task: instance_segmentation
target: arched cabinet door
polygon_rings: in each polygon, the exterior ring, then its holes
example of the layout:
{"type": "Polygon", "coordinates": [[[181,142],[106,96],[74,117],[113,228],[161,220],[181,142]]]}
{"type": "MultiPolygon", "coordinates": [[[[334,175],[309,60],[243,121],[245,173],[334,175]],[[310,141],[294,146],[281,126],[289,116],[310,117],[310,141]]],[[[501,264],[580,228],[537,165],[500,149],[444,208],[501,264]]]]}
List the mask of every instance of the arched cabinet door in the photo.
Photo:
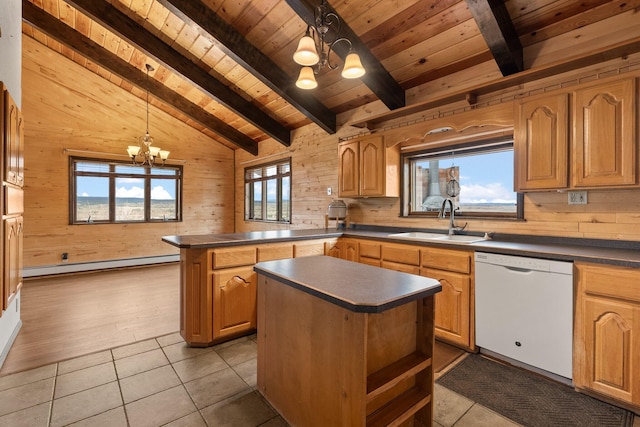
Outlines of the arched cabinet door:
{"type": "Polygon", "coordinates": [[[516,191],[560,189],[568,187],[568,149],[569,139],[568,94],[563,94],[527,99],[516,105],[514,136],[516,170],[515,185],[516,191]]]}
{"type": "Polygon", "coordinates": [[[253,266],[217,270],[213,272],[213,336],[214,340],[227,335],[239,335],[256,328],[256,296],[257,292],[256,283],[256,274],[253,270],[253,266]]]}
{"type": "Polygon", "coordinates": [[[634,185],[638,184],[636,127],[637,123],[636,78],[629,78],[621,80],[607,82],[576,90],[573,95],[572,181],[573,187],[610,187],[634,185]]]}
{"type": "Polygon", "coordinates": [[[574,363],[574,383],[578,389],[588,389],[623,402],[640,406],[640,381],[638,374],[637,362],[640,358],[640,289],[637,285],[640,280],[640,270],[631,268],[583,263],[576,263],[577,281],[577,292],[575,316],[574,363]],[[612,286],[612,278],[615,278],[615,286],[612,286]]]}

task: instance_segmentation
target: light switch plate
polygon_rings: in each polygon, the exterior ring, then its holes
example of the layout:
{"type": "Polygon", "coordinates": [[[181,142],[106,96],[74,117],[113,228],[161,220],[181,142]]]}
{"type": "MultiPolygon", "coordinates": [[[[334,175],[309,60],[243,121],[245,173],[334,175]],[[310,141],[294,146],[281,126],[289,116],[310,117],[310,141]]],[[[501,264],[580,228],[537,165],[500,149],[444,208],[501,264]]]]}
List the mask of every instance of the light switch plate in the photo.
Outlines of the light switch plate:
{"type": "Polygon", "coordinates": [[[331,195],[332,193],[332,187],[327,187],[327,195],[331,195]]]}
{"type": "Polygon", "coordinates": [[[587,204],[587,191],[569,191],[568,194],[568,204],[571,205],[580,205],[587,204]]]}

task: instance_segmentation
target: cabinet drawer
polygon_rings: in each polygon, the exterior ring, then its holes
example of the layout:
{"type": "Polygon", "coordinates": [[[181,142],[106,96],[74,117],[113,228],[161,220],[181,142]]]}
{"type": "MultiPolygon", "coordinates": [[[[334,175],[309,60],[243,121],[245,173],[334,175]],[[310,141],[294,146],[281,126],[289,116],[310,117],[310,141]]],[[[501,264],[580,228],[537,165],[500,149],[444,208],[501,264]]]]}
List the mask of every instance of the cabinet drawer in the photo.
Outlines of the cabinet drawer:
{"type": "Polygon", "coordinates": [[[363,257],[375,259],[381,259],[381,246],[379,243],[367,242],[359,242],[359,253],[360,257],[363,257]]]}
{"type": "Polygon", "coordinates": [[[257,254],[258,262],[274,260],[282,259],[286,259],[293,258],[293,243],[285,243],[283,244],[272,244],[259,246],[257,249],[257,254]]]}
{"type": "Polygon", "coordinates": [[[405,264],[388,261],[381,261],[381,267],[387,269],[406,273],[418,275],[420,274],[420,269],[418,266],[414,266],[405,264]]]}
{"type": "Polygon", "coordinates": [[[640,270],[638,269],[624,267],[577,263],[575,265],[578,275],[578,282],[581,288],[580,291],[589,294],[620,298],[629,301],[640,302],[640,270]]]}
{"type": "Polygon", "coordinates": [[[381,253],[383,261],[388,261],[416,266],[420,266],[420,250],[415,247],[407,245],[385,245],[381,247],[381,253]]]}
{"type": "Polygon", "coordinates": [[[468,274],[471,272],[471,266],[472,252],[435,248],[427,248],[422,250],[422,266],[432,268],[468,274]]]}
{"type": "Polygon", "coordinates": [[[299,257],[320,255],[324,255],[325,247],[324,248],[325,242],[323,241],[309,241],[305,242],[294,243],[293,249],[294,257],[299,257]]]}
{"type": "Polygon", "coordinates": [[[9,215],[23,213],[24,211],[24,192],[21,188],[17,188],[10,185],[4,185],[4,194],[5,210],[4,214],[9,215]]]}
{"type": "Polygon", "coordinates": [[[239,246],[241,247],[221,248],[212,249],[212,263],[213,269],[217,269],[247,265],[252,265],[256,263],[256,251],[255,246],[239,246]]]}

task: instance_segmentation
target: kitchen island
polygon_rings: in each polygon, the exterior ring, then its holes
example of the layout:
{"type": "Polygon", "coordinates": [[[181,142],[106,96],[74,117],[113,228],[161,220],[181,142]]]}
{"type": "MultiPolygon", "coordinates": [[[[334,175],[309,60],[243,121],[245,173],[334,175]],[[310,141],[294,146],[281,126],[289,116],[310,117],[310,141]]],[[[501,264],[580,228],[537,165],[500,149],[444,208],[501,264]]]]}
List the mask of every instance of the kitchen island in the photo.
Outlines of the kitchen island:
{"type": "Polygon", "coordinates": [[[432,426],[433,400],[434,295],[442,289],[437,280],[360,264],[325,256],[315,256],[257,263],[254,268],[258,275],[258,371],[257,388],[289,424],[299,426],[359,426],[398,425],[415,419],[424,425],[432,426]]]}

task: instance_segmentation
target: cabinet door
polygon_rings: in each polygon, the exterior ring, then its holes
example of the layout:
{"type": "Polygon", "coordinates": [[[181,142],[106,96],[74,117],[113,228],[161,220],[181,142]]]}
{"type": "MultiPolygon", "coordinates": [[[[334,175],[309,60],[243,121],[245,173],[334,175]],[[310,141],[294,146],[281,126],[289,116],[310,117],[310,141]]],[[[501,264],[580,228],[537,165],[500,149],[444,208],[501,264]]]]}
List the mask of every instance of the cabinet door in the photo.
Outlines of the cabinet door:
{"type": "Polygon", "coordinates": [[[580,263],[576,263],[577,291],[574,349],[574,382],[576,387],[590,389],[607,396],[636,405],[640,405],[640,375],[637,363],[640,358],[640,286],[640,269],[627,268],[580,263]]]}
{"type": "Polygon", "coordinates": [[[574,119],[572,152],[574,156],[573,161],[572,184],[576,187],[593,187],[633,185],[637,183],[636,99],[635,90],[636,84],[634,77],[622,80],[605,83],[574,91],[573,119],[574,119]]]}
{"type": "Polygon", "coordinates": [[[357,262],[359,261],[358,248],[358,241],[354,240],[350,240],[345,239],[342,243],[341,250],[341,258],[348,261],[357,262]]]}
{"type": "Polygon", "coordinates": [[[22,217],[9,218],[4,220],[4,272],[3,276],[4,288],[4,308],[8,307],[17,294],[21,287],[22,283],[22,243],[23,239],[22,226],[22,217]]]}
{"type": "Polygon", "coordinates": [[[360,166],[360,190],[359,194],[362,196],[385,196],[385,149],[382,135],[374,138],[368,138],[361,141],[359,146],[360,166]]]}
{"type": "Polygon", "coordinates": [[[241,334],[256,328],[256,297],[257,293],[256,282],[256,276],[252,266],[219,270],[213,272],[213,339],[215,340],[223,336],[241,334]]]}
{"type": "Polygon", "coordinates": [[[353,197],[359,195],[359,145],[358,140],[339,144],[339,197],[353,197]]]}
{"type": "Polygon", "coordinates": [[[435,331],[436,337],[442,339],[451,343],[461,345],[468,348],[472,347],[470,340],[471,319],[470,318],[470,276],[430,269],[422,269],[421,275],[432,278],[437,279],[442,286],[442,291],[436,295],[435,302],[435,331]]]}
{"type": "Polygon", "coordinates": [[[19,144],[20,135],[19,124],[20,126],[19,112],[17,106],[7,90],[4,93],[5,101],[5,129],[4,152],[5,156],[4,161],[4,180],[13,184],[17,184],[18,154],[20,143],[19,144]]]}
{"type": "Polygon", "coordinates": [[[568,94],[562,94],[520,102],[517,106],[514,134],[516,173],[515,183],[516,191],[566,188],[568,184],[568,94]]]}

